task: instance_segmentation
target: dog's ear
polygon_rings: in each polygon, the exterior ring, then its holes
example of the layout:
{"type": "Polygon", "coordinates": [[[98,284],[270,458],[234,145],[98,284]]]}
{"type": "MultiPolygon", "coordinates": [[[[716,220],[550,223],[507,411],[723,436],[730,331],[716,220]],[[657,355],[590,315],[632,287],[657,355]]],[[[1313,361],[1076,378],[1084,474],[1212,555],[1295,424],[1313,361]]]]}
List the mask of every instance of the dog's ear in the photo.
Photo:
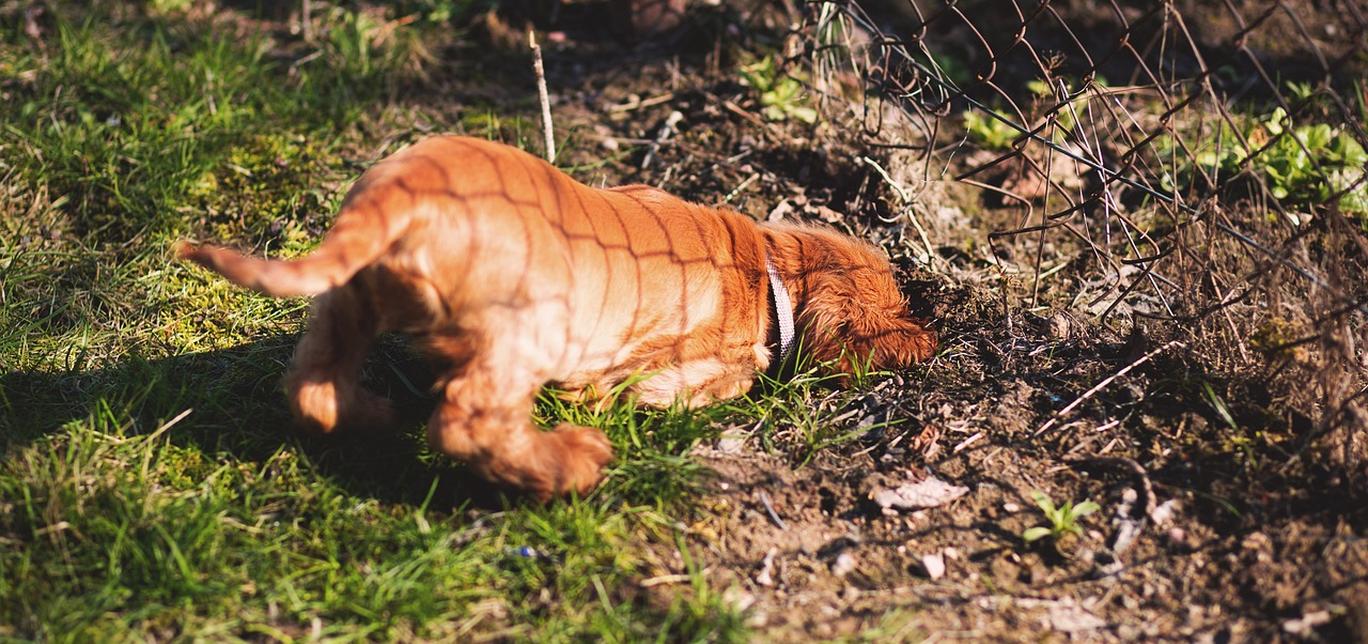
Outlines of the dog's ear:
{"type": "Polygon", "coordinates": [[[853,372],[858,365],[879,369],[903,367],[930,358],[936,350],[937,342],[935,335],[907,313],[907,308],[900,296],[891,302],[879,302],[888,292],[862,292],[857,289],[829,288],[822,296],[809,299],[800,318],[804,334],[803,341],[809,355],[820,362],[833,361],[842,372],[853,372]]]}
{"type": "MultiPolygon", "coordinates": [[[[915,320],[903,315],[888,322],[884,327],[872,332],[867,343],[872,367],[880,369],[902,367],[928,359],[935,353],[937,341],[934,335],[915,320]]],[[[857,347],[861,344],[855,341],[857,347]]]]}
{"type": "Polygon", "coordinates": [[[897,287],[888,261],[875,250],[855,240],[833,234],[823,236],[827,252],[817,262],[805,267],[808,287],[799,317],[803,334],[803,345],[810,356],[821,362],[834,361],[840,370],[850,373],[859,365],[880,369],[901,367],[927,359],[933,355],[937,345],[935,335],[909,314],[906,300],[897,287]]]}

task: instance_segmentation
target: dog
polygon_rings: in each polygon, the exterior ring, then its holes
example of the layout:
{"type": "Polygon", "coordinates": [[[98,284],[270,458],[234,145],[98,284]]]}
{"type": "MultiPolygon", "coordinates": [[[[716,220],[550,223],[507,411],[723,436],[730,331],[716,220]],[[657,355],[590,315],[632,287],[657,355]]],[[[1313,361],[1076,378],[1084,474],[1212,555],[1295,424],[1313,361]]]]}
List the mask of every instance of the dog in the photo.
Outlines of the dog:
{"type": "Polygon", "coordinates": [[[408,333],[440,365],[439,402],[428,423],[427,437],[433,448],[468,464],[479,475],[542,499],[592,490],[614,452],[599,429],[563,424],[543,432],[532,423],[534,398],[550,383],[587,403],[600,399],[622,382],[642,404],[700,406],[750,391],[758,373],[777,367],[799,343],[810,357],[846,372],[859,367],[896,368],[929,358],[937,339],[909,310],[885,256],[868,244],[821,227],[760,223],[736,212],[696,205],[642,184],[601,190],[581,184],[543,160],[508,145],[459,136],[436,136],[393,154],[366,171],[349,191],[333,226],[313,253],[291,261],[250,257],[225,247],[179,242],[175,252],[242,286],[273,297],[316,296],[306,332],[297,347],[284,382],[294,417],[303,427],[325,434],[347,426],[383,426],[393,421],[389,402],[359,386],[359,370],[378,332],[408,333]]]}

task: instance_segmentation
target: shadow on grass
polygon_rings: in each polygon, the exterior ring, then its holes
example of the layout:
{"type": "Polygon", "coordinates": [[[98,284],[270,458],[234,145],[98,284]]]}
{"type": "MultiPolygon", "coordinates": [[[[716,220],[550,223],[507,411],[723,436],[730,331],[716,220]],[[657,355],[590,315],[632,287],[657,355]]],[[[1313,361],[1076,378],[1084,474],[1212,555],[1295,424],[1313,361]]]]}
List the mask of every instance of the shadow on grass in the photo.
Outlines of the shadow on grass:
{"type": "Polygon", "coordinates": [[[389,503],[420,504],[426,500],[433,509],[454,509],[462,507],[498,508],[506,504],[501,491],[426,446],[423,430],[434,401],[427,393],[432,379],[428,365],[399,341],[387,338],[366,366],[363,383],[394,401],[401,418],[397,430],[354,431],[331,436],[309,436],[295,430],[279,383],[298,336],[277,335],[229,348],[154,359],[128,358],[107,367],[61,372],[13,372],[0,376],[0,450],[6,453],[100,415],[110,415],[128,435],[149,434],[186,411],[190,413],[168,430],[169,440],[215,458],[262,464],[282,449],[294,451],[321,475],[339,484],[350,494],[389,503]]]}

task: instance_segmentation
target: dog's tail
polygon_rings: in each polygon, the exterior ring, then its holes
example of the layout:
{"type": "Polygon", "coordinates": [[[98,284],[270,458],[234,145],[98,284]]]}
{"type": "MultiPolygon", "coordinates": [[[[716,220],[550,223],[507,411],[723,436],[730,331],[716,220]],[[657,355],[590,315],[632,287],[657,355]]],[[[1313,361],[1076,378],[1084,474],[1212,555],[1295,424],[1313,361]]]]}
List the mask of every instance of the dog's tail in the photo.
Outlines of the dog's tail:
{"type": "Polygon", "coordinates": [[[193,261],[222,275],[236,284],[273,297],[289,297],[315,295],[345,283],[359,271],[379,258],[406,231],[411,217],[408,208],[390,210],[373,200],[364,197],[344,206],[332,228],[315,251],[304,257],[288,260],[274,260],[248,256],[229,248],[178,241],[173,250],[179,258],[193,261]]]}

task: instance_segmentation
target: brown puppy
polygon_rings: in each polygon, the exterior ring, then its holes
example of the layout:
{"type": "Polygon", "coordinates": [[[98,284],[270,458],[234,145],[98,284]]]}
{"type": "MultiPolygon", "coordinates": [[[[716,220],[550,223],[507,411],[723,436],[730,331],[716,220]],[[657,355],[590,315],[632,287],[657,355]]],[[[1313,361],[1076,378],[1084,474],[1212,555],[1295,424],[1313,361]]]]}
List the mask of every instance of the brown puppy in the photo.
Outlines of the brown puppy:
{"type": "Polygon", "coordinates": [[[852,360],[868,359],[874,367],[896,367],[927,358],[935,349],[935,338],[909,316],[886,259],[869,246],[826,229],[757,223],[741,214],[690,204],[646,185],[597,190],[577,182],[540,159],[507,145],[447,135],[425,140],[385,159],[365,173],[347,195],[335,225],[312,255],[290,261],[255,259],[221,247],[182,244],[177,252],[243,286],[274,297],[318,295],[307,333],[298,346],[285,384],[297,420],[316,431],[329,432],[341,425],[382,425],[391,418],[388,402],[358,386],[358,372],[375,335],[387,329],[410,333],[447,366],[439,383],[442,398],[428,425],[429,443],[490,479],[528,491],[539,498],[592,489],[613,452],[599,429],[565,425],[544,433],[531,423],[534,397],[547,382],[592,400],[635,374],[649,375],[629,388],[647,405],[665,406],[677,400],[696,406],[741,394],[778,358],[770,338],[791,340],[794,316],[802,345],[816,358],[849,370],[852,360]]]}

